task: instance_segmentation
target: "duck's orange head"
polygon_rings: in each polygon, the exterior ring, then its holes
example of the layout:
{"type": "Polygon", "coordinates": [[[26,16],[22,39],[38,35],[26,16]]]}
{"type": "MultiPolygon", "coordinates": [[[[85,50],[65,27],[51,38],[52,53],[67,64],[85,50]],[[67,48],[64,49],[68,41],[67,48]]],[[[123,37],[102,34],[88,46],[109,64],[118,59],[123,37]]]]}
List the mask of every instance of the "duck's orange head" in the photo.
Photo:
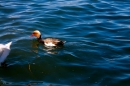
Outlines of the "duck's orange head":
{"type": "Polygon", "coordinates": [[[41,34],[40,31],[36,30],[34,32],[33,30],[32,36],[34,36],[38,38],[42,35],[41,34]]]}

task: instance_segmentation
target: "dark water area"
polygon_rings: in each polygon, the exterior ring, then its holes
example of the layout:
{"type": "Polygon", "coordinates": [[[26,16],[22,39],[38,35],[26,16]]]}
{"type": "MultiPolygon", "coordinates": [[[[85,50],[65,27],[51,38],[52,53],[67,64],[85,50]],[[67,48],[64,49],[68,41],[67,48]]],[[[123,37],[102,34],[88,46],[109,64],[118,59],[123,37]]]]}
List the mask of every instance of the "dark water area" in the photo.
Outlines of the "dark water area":
{"type": "Polygon", "coordinates": [[[9,67],[4,68],[0,68],[0,86],[6,86],[4,85],[13,86],[15,85],[20,86],[130,86],[130,0],[0,0],[0,43],[6,43],[12,40],[11,51],[9,56],[8,56],[6,61],[9,67]],[[61,39],[66,41],[65,45],[61,48],[47,48],[41,44],[38,44],[36,38],[30,38],[30,36],[34,30],[39,30],[42,34],[42,38],[47,37],[53,37],[61,39]]]}

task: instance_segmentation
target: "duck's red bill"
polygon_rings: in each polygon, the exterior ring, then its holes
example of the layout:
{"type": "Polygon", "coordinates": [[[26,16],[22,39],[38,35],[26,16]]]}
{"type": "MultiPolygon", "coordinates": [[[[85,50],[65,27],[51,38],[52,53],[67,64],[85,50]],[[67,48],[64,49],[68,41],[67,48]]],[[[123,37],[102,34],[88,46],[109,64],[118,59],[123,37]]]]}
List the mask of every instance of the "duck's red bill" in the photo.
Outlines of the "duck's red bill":
{"type": "Polygon", "coordinates": [[[33,37],[34,35],[33,34],[29,37],[33,37]]]}

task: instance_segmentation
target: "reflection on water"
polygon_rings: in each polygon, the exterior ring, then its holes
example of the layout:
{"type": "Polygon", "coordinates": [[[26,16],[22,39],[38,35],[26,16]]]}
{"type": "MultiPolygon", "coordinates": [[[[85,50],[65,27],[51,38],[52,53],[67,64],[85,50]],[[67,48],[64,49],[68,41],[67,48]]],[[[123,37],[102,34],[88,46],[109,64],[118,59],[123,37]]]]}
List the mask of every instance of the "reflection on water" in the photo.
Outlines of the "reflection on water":
{"type": "Polygon", "coordinates": [[[49,54],[58,54],[57,50],[56,52],[57,47],[50,47],[46,46],[42,49],[45,51],[49,54]]]}
{"type": "Polygon", "coordinates": [[[42,47],[42,50],[49,54],[58,54],[58,51],[56,50],[63,48],[63,46],[45,46],[37,41],[38,40],[33,40],[32,43],[32,48],[33,48],[32,52],[38,53],[40,47],[41,49],[42,47]]]}
{"type": "Polygon", "coordinates": [[[32,45],[33,50],[32,51],[32,52],[37,53],[38,53],[39,44],[38,41],[34,41],[33,39],[31,46],[32,45]]]}

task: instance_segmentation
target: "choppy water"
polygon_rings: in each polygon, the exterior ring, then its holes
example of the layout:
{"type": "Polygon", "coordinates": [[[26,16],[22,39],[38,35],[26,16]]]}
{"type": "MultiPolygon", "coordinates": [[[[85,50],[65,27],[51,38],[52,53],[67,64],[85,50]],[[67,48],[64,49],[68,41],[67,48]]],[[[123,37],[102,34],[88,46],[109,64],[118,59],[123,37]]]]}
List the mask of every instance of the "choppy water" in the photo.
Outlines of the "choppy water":
{"type": "Polygon", "coordinates": [[[0,85],[7,85],[12,86],[16,85],[47,86],[130,86],[130,0],[0,0],[0,43],[6,43],[10,41],[13,41],[10,54],[6,60],[9,66],[6,68],[0,68],[0,85]],[[64,47],[55,49],[45,48],[44,46],[40,45],[37,46],[37,42],[35,38],[30,38],[31,32],[37,29],[41,31],[43,37],[55,37],[67,41],[64,47]]]}

